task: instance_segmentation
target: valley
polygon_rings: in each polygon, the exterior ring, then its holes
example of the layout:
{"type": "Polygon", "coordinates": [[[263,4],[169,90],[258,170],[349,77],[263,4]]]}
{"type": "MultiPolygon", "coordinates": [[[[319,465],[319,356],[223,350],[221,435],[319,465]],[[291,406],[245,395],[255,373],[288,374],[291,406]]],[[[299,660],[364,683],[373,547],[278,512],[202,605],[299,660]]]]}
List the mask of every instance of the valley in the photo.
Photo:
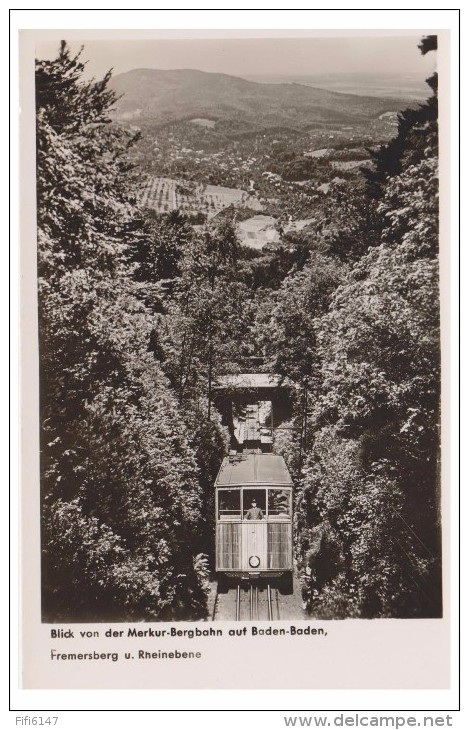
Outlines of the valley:
{"type": "MultiPolygon", "coordinates": [[[[113,115],[120,124],[142,135],[131,152],[133,161],[141,174],[138,201],[159,215],[178,210],[195,225],[201,225],[229,210],[231,216],[243,221],[259,214],[274,218],[280,228],[294,221],[314,218],[326,198],[336,186],[355,186],[363,181],[362,168],[370,165],[371,152],[395,137],[399,111],[408,105],[408,100],[337,93],[296,83],[290,84],[257,83],[221,74],[211,74],[191,70],[163,71],[141,69],[116,76],[112,82],[114,89],[123,95],[117,102],[113,115]]],[[[244,244],[259,249],[279,241],[279,234],[259,238],[252,233],[257,226],[249,232],[237,229],[244,244]]]]}

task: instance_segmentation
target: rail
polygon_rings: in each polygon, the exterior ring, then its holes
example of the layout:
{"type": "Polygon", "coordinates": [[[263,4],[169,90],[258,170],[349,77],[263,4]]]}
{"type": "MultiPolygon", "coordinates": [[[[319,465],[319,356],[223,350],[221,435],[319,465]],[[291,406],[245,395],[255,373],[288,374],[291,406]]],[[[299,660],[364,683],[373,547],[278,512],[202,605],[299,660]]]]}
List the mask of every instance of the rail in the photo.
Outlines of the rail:
{"type": "Polygon", "coordinates": [[[270,621],[274,621],[274,595],[276,598],[276,607],[278,616],[280,617],[280,608],[278,600],[278,591],[271,588],[270,583],[266,587],[265,594],[262,592],[266,599],[260,602],[260,591],[258,586],[250,583],[247,597],[245,590],[243,597],[240,584],[237,585],[235,591],[235,621],[248,620],[252,621],[261,619],[270,621]],[[248,617],[241,615],[248,613],[248,617]],[[242,605],[245,609],[243,613],[242,609],[242,605]],[[262,611],[259,610],[262,605],[262,611]]]}

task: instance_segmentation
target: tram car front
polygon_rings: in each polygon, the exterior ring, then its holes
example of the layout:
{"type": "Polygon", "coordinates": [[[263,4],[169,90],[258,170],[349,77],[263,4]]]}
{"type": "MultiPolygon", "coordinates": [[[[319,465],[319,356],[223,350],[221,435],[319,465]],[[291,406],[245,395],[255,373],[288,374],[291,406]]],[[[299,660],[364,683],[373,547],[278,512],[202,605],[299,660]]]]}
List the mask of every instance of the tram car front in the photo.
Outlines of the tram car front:
{"type": "Polygon", "coordinates": [[[216,535],[216,569],[220,586],[230,578],[245,581],[264,579],[277,582],[282,593],[291,593],[293,588],[292,503],[292,481],[284,460],[281,456],[270,453],[243,453],[229,456],[224,459],[215,483],[216,535]]]}

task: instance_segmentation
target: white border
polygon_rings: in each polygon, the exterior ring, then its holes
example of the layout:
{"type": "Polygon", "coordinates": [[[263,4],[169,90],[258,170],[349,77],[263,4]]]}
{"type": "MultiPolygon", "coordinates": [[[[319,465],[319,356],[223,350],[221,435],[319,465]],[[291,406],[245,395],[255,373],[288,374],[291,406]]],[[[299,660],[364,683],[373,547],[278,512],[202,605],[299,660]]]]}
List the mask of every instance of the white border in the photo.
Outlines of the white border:
{"type": "MultiPolygon", "coordinates": [[[[457,216],[457,191],[458,87],[458,17],[455,11],[427,8],[419,10],[340,9],[318,10],[195,10],[179,9],[155,11],[143,10],[113,10],[88,11],[55,9],[13,10],[11,20],[12,62],[12,114],[13,122],[12,169],[18,169],[15,154],[18,144],[14,122],[15,116],[17,73],[17,31],[21,28],[110,28],[136,29],[156,27],[175,30],[175,37],[194,37],[194,29],[211,29],[210,33],[201,37],[224,36],[218,29],[264,28],[275,29],[283,36],[286,28],[329,28],[336,33],[342,29],[426,29],[447,28],[452,31],[452,74],[451,119],[453,146],[451,151],[452,169],[452,203],[453,239],[456,234],[457,216]]],[[[384,710],[453,710],[457,705],[457,670],[455,655],[457,636],[453,631],[452,690],[428,691],[274,691],[150,691],[62,691],[12,690],[12,705],[17,716],[31,710],[90,709],[133,709],[144,710],[184,708],[201,710],[267,708],[302,714],[324,714],[321,708],[384,710]]],[[[457,382],[457,325],[454,314],[457,310],[457,259],[452,257],[452,365],[453,383],[457,382]]],[[[67,725],[86,722],[100,724],[109,722],[126,724],[133,719],[126,713],[117,716],[107,711],[105,717],[99,714],[67,714],[67,725]]],[[[235,712],[232,717],[212,712],[204,715],[204,727],[231,728],[246,722],[246,717],[235,712]]],[[[175,713],[171,713],[166,717],[161,713],[157,718],[140,715],[135,720],[142,724],[159,722],[165,728],[176,721],[175,713]]],[[[274,727],[281,717],[274,718],[264,713],[250,716],[253,724],[274,727]]],[[[457,583],[457,543],[452,540],[452,584],[457,583]]],[[[457,433],[457,393],[452,392],[452,432],[457,433]]],[[[453,441],[452,450],[453,480],[457,472],[457,448],[453,441]]],[[[17,643],[17,629],[12,612],[12,651],[17,643]]],[[[12,217],[12,242],[18,241],[15,223],[18,213],[14,211],[12,217]]],[[[452,524],[457,525],[457,508],[453,488],[452,524]]],[[[15,247],[12,251],[12,284],[18,276],[15,266],[15,247]]],[[[457,626],[457,606],[453,595],[452,625],[457,626]]],[[[13,497],[18,473],[13,470],[13,497]]],[[[17,392],[13,369],[12,392],[17,392]]],[[[227,30],[225,38],[237,34],[233,30],[227,30]]],[[[15,196],[18,182],[14,179],[12,191],[15,196]]],[[[15,683],[16,664],[10,680],[15,683]]],[[[54,8],[58,3],[49,3],[47,8],[54,8]]],[[[298,31],[298,35],[306,35],[308,31],[298,31]]],[[[188,715],[183,715],[185,720],[193,722],[188,715]]],[[[17,518],[13,512],[13,528],[17,518]]],[[[17,359],[12,366],[17,369],[17,359]]],[[[256,31],[251,37],[259,37],[256,31]]]]}

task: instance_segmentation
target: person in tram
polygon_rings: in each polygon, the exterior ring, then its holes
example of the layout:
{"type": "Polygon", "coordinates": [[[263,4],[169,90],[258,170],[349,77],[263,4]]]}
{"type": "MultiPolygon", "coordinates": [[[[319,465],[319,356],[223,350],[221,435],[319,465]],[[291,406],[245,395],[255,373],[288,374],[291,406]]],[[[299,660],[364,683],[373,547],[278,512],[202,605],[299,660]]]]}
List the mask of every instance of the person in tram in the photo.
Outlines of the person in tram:
{"type": "Polygon", "coordinates": [[[251,503],[251,508],[246,511],[245,515],[245,519],[252,520],[259,520],[263,519],[263,513],[261,509],[257,506],[256,501],[254,498],[251,503]]]}

